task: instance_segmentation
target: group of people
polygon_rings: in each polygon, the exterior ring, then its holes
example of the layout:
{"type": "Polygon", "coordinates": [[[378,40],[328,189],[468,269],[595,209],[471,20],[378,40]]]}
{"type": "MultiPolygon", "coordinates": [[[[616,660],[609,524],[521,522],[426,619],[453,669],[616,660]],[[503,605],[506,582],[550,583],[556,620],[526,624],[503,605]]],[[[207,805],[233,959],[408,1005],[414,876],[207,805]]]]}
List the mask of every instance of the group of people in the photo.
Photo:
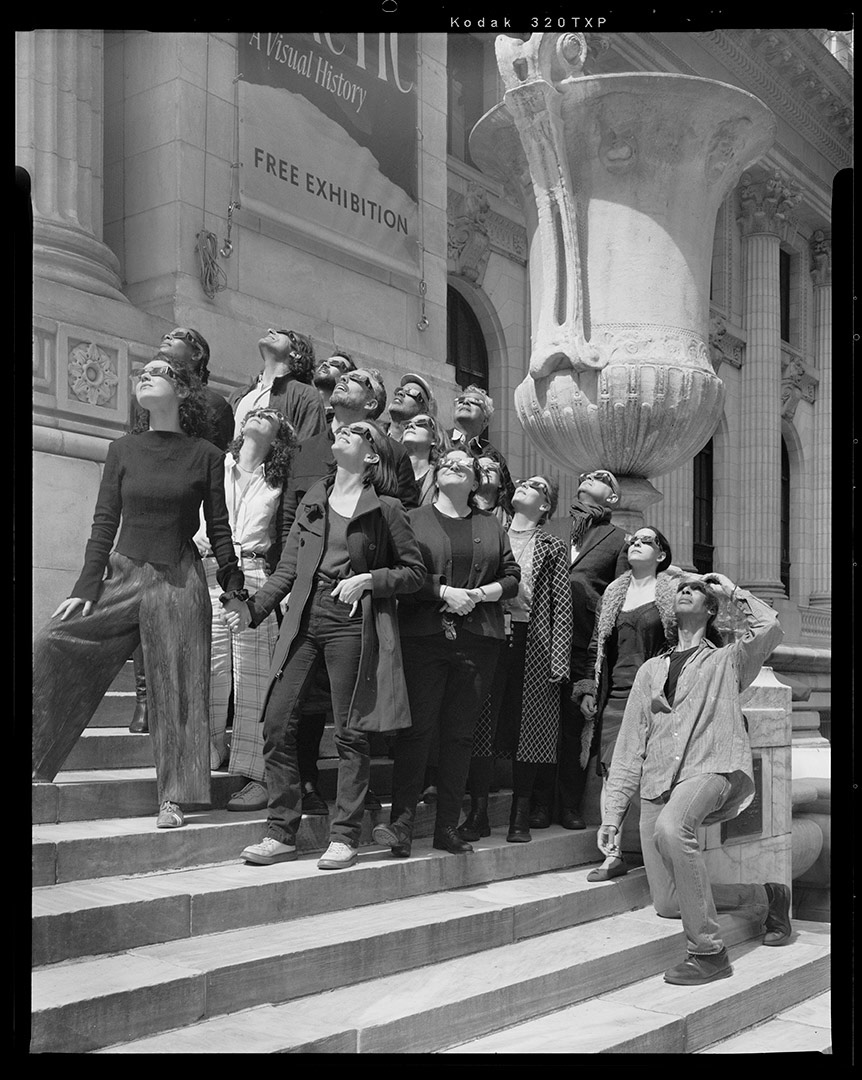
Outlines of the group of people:
{"type": "Polygon", "coordinates": [[[420,374],[404,374],[388,408],[383,378],[340,351],[317,363],[309,337],[291,330],[269,329],[258,344],[263,366],[257,378],[227,401],[207,387],[209,347],[198,331],[181,327],[166,334],[156,355],[133,377],[138,421],[109,447],[82,574],[35,640],[33,780],[51,782],[125,661],[135,657],[137,707],[131,728],[152,735],[161,829],[184,825],[183,806],[209,803],[210,772],[223,766],[232,706],[229,771],[246,781],[228,803],[229,810],[268,810],[265,836],[242,851],[245,862],[267,865],[297,858],[296,835],[303,814],[330,812],[317,789],[317,761],[327,706],[331,707],[339,765],[328,847],[317,863],[321,869],[345,869],[356,861],[364,810],[379,804],[369,789],[372,735],[388,732],[393,762],[390,822],[376,824],[372,837],[399,858],[410,857],[417,806],[422,799],[436,807],[433,847],[461,855],[491,831],[488,806],[495,757],[510,758],[514,785],[506,840],[523,844],[555,820],[568,829],[585,829],[580,805],[592,756],[602,781],[601,864],[589,880],[606,880],[628,871],[617,840],[629,802],[640,790],[642,850],[657,911],[683,920],[691,954],[672,981],[705,982],[730,973],[715,921],[715,909],[749,907],[763,918],[772,945],[789,938],[789,895],[781,884],[709,888],[695,833],[700,824],[734,815],[753,797],[751,751],[738,699],[782,634],[771,609],[720,575],[691,576],[672,566],[670,544],[656,528],[642,527],[629,537],[610,521],[621,487],[607,469],[582,474],[567,522],[555,521],[559,484],[548,474],[512,481],[504,456],[486,438],[494,403],[483,389],[470,385],[454,399],[454,428],[444,429],[430,385],[420,374]],[[713,628],[720,594],[740,604],[749,629],[726,646],[713,628]],[[465,792],[471,809],[459,825],[465,792]]]}

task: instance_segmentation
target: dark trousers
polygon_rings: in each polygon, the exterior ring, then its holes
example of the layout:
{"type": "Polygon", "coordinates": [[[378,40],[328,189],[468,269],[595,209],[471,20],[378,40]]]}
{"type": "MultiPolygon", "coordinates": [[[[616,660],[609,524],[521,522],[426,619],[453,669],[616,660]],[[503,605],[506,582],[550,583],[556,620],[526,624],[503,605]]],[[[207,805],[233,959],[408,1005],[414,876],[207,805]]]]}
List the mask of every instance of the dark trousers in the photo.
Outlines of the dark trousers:
{"type": "Polygon", "coordinates": [[[502,644],[499,659],[489,693],[484,703],[480,722],[475,735],[467,787],[472,798],[488,797],[494,770],[495,754],[499,753],[514,758],[518,745],[523,698],[523,685],[526,656],[527,623],[514,623],[512,635],[502,644]]]}
{"type": "Polygon", "coordinates": [[[398,731],[395,742],[391,819],[412,828],[416,805],[422,793],[428,755],[434,735],[438,734],[439,756],[438,760],[436,830],[458,825],[470,762],[473,734],[494,674],[501,644],[496,638],[487,638],[461,630],[454,641],[447,640],[443,633],[415,638],[402,637],[402,654],[412,720],[411,727],[398,731]]]}
{"type": "Polygon", "coordinates": [[[268,794],[268,835],[284,843],[293,844],[301,817],[302,792],[297,749],[298,708],[313,686],[316,672],[321,663],[325,664],[329,677],[339,763],[336,802],[330,829],[331,839],[358,846],[370,771],[369,734],[347,727],[349,708],[357,678],[361,648],[362,615],[349,616],[350,607],[331,596],[331,583],[324,583],[313,590],[305,609],[297,635],[290,648],[281,679],[276,680],[263,715],[265,769],[268,794]]]}
{"type": "Polygon", "coordinates": [[[131,559],[114,551],[109,558],[109,574],[89,615],[83,616],[80,609],[65,620],[51,619],[34,641],[33,754],[34,779],[49,781],[56,775],[117,674],[140,642],[148,676],[148,715],[156,769],[159,802],[206,803],[210,801],[209,729],[210,651],[212,609],[201,562],[189,545],[176,565],[156,565],[131,559]]]}
{"type": "MultiPolygon", "coordinates": [[[[579,814],[587,779],[587,769],[580,764],[581,746],[584,718],[580,708],[571,702],[568,688],[564,688],[561,698],[560,732],[557,765],[539,765],[533,796],[533,803],[554,809],[555,801],[558,810],[571,810],[579,814]]],[[[572,683],[589,676],[586,648],[573,646],[571,652],[571,664],[570,675],[572,683]]]]}

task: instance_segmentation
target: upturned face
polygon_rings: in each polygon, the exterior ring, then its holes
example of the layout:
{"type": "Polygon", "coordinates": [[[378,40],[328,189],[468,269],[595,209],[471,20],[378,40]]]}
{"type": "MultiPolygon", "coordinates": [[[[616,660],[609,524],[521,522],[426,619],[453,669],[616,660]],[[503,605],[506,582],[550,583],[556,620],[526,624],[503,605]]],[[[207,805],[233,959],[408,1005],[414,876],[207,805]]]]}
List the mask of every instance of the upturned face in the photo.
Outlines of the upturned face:
{"type": "Polygon", "coordinates": [[[476,423],[485,418],[484,407],[484,401],[474,394],[462,394],[455,398],[455,405],[454,416],[456,420],[462,420],[470,424],[476,423]]]}
{"type": "Polygon", "coordinates": [[[367,374],[361,370],[347,372],[337,378],[330,400],[332,406],[343,406],[351,410],[360,410],[368,404],[376,401],[371,380],[367,374]]]}
{"type": "Polygon", "coordinates": [[[155,359],[133,374],[132,379],[135,396],[141,408],[149,411],[156,406],[169,403],[172,399],[182,399],[186,394],[185,388],[178,385],[176,373],[173,367],[166,361],[155,359]]]}
{"type": "Polygon", "coordinates": [[[394,392],[389,412],[392,419],[398,422],[404,422],[424,411],[427,407],[427,402],[423,391],[419,384],[413,382],[409,382],[397,388],[394,392]]]}
{"type": "Polygon", "coordinates": [[[434,420],[429,415],[420,413],[407,421],[404,425],[402,433],[402,444],[408,449],[415,453],[426,452],[430,450],[434,443],[434,420]]]}
{"type": "Polygon", "coordinates": [[[344,374],[353,369],[353,363],[343,357],[336,354],[320,362],[313,376],[313,384],[320,389],[332,391],[338,379],[344,374]]]}
{"type": "Polygon", "coordinates": [[[282,362],[287,362],[293,346],[286,330],[269,328],[265,334],[259,339],[258,346],[272,355],[276,359],[282,362]]]}
{"type": "Polygon", "coordinates": [[[179,327],[170,331],[163,336],[158,349],[159,354],[182,363],[190,363],[198,356],[199,350],[191,331],[183,327],[179,327]]]}
{"type": "Polygon", "coordinates": [[[705,591],[696,585],[684,583],[678,587],[674,603],[674,610],[677,615],[683,614],[695,616],[702,616],[703,622],[707,623],[711,609],[710,601],[705,591]]]}
{"type": "Polygon", "coordinates": [[[661,548],[660,543],[653,530],[646,528],[637,531],[632,537],[629,544],[627,556],[630,567],[639,566],[651,569],[655,571],[664,554],[661,548]]]}
{"type": "Polygon", "coordinates": [[[521,513],[530,518],[537,519],[550,511],[550,500],[548,483],[544,477],[537,475],[517,482],[511,505],[515,511],[521,513]]]}
{"type": "Polygon", "coordinates": [[[602,470],[596,470],[589,473],[582,474],[579,480],[578,497],[597,506],[604,506],[616,501],[614,490],[610,482],[610,474],[602,470]]]}
{"type": "Polygon", "coordinates": [[[475,476],[473,459],[468,453],[457,450],[450,450],[439,462],[436,479],[438,488],[451,495],[468,495],[478,487],[478,482],[475,476]]]}
{"type": "Polygon", "coordinates": [[[337,463],[342,466],[350,465],[356,468],[377,460],[378,457],[374,443],[373,431],[370,425],[361,421],[355,423],[344,425],[336,431],[332,451],[337,463]]]}

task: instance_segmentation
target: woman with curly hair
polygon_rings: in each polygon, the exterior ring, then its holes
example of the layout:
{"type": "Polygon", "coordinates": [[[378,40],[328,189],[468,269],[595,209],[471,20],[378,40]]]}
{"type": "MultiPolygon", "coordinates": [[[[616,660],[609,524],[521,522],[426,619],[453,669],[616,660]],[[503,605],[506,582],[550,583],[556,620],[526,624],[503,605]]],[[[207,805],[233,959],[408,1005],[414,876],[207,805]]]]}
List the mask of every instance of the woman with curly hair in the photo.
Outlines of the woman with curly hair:
{"type": "MultiPolygon", "coordinates": [[[[226,807],[231,811],[261,810],[268,804],[264,781],[263,740],[259,720],[263,710],[266,676],[280,628],[274,611],[250,634],[232,637],[221,618],[220,587],[217,578],[217,565],[203,522],[194,539],[202,557],[212,604],[212,652],[210,690],[210,767],[218,770],[226,757],[226,728],[230,695],[233,689],[233,723],[228,771],[232,775],[244,777],[245,785],[233,795],[226,807]]],[[[272,408],[259,408],[247,413],[240,436],[231,443],[225,458],[225,494],[234,545],[244,573],[246,586],[262,587],[267,581],[267,558],[274,544],[280,549],[284,539],[275,536],[276,513],[296,445],[294,430],[282,413],[272,408]]]]}
{"type": "Polygon", "coordinates": [[[223,454],[201,434],[207,429],[207,412],[199,381],[187,367],[156,356],[134,378],[134,393],[143,412],[134,431],[109,445],[83,570],[69,597],[61,603],[34,643],[33,780],[51,782],[130,653],[141,642],[149,683],[149,720],[156,770],[159,810],[157,828],[173,828],[185,824],[180,804],[210,802],[209,723],[210,602],[198,551],[193,542],[201,505],[218,567],[218,582],[230,593],[243,587],[243,576],[233,546],[225,499],[223,454]]]}
{"type": "Polygon", "coordinates": [[[414,476],[420,490],[419,506],[432,503],[436,490],[435,485],[436,465],[442,455],[452,446],[446,431],[434,416],[421,413],[404,422],[401,443],[407,451],[413,468],[414,476]]]}
{"type": "Polygon", "coordinates": [[[286,595],[290,597],[264,690],[263,731],[269,821],[264,839],[243,849],[242,859],[253,864],[268,865],[297,858],[296,837],[302,815],[302,784],[296,747],[300,707],[313,685],[316,670],[324,663],[329,678],[339,764],[335,805],[330,822],[330,846],[318,862],[319,869],[346,869],[356,861],[371,767],[369,732],[392,730],[410,723],[396,612],[396,596],[419,589],[424,579],[423,562],[407,515],[396,495],[398,484],[392,442],[372,421],[362,420],[340,426],[332,446],[336,472],[313,484],[301,499],[278,566],[265,585],[245,602],[228,603],[224,619],[233,633],[261,623],[286,595]]]}
{"type": "Polygon", "coordinates": [[[502,454],[492,447],[488,446],[478,452],[482,480],[475,498],[476,507],[493,513],[504,529],[508,528],[514,513],[504,477],[505,461],[502,454]]]}
{"type": "MultiPolygon", "coordinates": [[[[630,568],[608,585],[597,607],[593,633],[588,651],[588,665],[594,676],[574,682],[571,692],[572,703],[579,704],[585,720],[582,737],[581,765],[585,770],[592,752],[597,752],[597,774],[602,778],[601,807],[604,813],[604,796],[613,755],[634,678],[643,662],[676,643],[677,635],[674,605],[680,570],[672,565],[671,548],[666,538],[655,528],[643,526],[629,538],[626,554],[630,568]]],[[[628,869],[620,853],[616,853],[588,875],[588,881],[602,881],[626,874],[628,869]]]]}

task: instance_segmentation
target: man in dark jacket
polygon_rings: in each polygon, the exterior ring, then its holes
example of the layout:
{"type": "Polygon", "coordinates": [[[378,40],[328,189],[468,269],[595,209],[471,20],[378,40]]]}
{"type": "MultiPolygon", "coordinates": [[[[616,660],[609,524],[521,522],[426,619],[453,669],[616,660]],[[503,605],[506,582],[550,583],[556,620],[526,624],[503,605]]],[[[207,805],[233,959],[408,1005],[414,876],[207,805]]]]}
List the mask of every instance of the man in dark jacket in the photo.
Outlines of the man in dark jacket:
{"type": "Polygon", "coordinates": [[[255,408],[270,407],[282,412],[294,428],[298,442],[302,442],[323,431],[325,427],[324,409],[318,391],[310,384],[315,361],[313,345],[307,336],[291,330],[270,329],[259,339],[258,346],[264,365],[259,375],[247,386],[234,392],[229,399],[235,414],[234,434],[238,436],[247,413],[255,408]]]}
{"type": "MultiPolygon", "coordinates": [[[[563,536],[562,522],[550,522],[546,528],[570,542],[570,561],[569,578],[572,592],[573,626],[571,649],[571,679],[573,684],[589,675],[587,653],[594,625],[597,605],[607,585],[628,568],[625,532],[610,522],[612,508],[619,502],[620,488],[617,479],[607,470],[600,469],[580,475],[577,497],[570,509],[571,525],[568,535],[563,536]]],[[[543,829],[550,825],[554,799],[554,774],[555,770],[560,824],[569,829],[584,829],[585,824],[581,816],[581,803],[586,783],[586,769],[581,765],[582,739],[584,719],[579,708],[565,692],[561,699],[560,743],[557,766],[542,766],[534,790],[530,826],[543,829]]]]}
{"type": "MultiPolygon", "coordinates": [[[[291,526],[301,499],[314,484],[335,469],[332,447],[336,431],[342,426],[362,420],[376,420],[385,410],[387,395],[380,373],[374,369],[356,369],[344,372],[336,381],[328,403],[333,415],[326,430],[300,444],[292,463],[291,474],[282,502],[284,532],[279,531],[278,535],[285,535],[291,526]]],[[[297,732],[298,761],[303,789],[302,809],[305,814],[321,816],[329,811],[317,789],[319,746],[325,725],[327,698],[322,678],[314,695],[308,699],[301,716],[297,732]]],[[[399,442],[390,438],[399,485],[398,496],[406,510],[419,505],[419,491],[407,451],[399,442]]],[[[366,807],[376,810],[380,805],[370,790],[366,798],[366,807]]],[[[277,516],[276,528],[281,529],[283,521],[277,516]]]]}

